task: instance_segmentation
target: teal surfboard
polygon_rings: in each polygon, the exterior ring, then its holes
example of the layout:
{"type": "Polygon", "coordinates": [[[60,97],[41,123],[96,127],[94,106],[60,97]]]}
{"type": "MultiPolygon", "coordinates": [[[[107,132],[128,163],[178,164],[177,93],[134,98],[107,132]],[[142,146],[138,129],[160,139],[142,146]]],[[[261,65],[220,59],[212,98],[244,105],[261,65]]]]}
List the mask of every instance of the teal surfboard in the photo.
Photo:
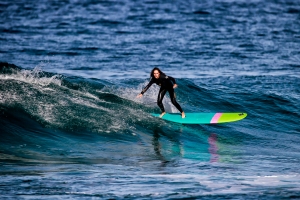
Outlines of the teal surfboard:
{"type": "MultiPolygon", "coordinates": [[[[182,118],[180,113],[166,113],[162,118],[162,119],[173,122],[184,124],[216,124],[223,123],[232,122],[244,119],[247,115],[247,113],[243,113],[241,112],[239,113],[185,113],[187,117],[183,118],[182,118]]],[[[159,117],[160,115],[161,114],[154,114],[150,114],[155,117],[159,117]]]]}

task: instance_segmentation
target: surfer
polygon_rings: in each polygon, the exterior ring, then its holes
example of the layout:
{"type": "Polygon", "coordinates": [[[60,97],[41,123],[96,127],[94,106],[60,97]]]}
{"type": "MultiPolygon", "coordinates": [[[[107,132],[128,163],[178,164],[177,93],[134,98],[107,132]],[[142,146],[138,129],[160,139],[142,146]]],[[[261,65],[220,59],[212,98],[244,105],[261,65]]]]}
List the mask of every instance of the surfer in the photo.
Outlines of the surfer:
{"type": "Polygon", "coordinates": [[[153,83],[155,83],[160,86],[160,90],[159,91],[157,100],[157,104],[160,108],[162,112],[160,116],[161,117],[166,114],[164,107],[162,102],[165,95],[168,90],[171,100],[172,103],[181,113],[182,118],[185,118],[185,114],[182,109],[180,105],[178,104],[176,100],[176,96],[174,90],[177,86],[175,79],[172,77],[168,76],[159,69],[159,68],[156,67],[152,69],[150,76],[151,79],[149,83],[148,84],[137,97],[140,98],[142,97],[144,93],[148,90],[153,83]]]}

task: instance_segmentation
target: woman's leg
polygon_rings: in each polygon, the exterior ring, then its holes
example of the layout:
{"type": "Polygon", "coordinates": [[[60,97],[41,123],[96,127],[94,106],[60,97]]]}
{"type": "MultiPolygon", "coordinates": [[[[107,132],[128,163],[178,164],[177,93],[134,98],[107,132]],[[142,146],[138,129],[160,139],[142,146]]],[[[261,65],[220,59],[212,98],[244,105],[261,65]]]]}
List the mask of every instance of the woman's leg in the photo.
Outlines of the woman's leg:
{"type": "Polygon", "coordinates": [[[160,88],[157,100],[157,104],[160,108],[163,114],[164,112],[165,114],[165,110],[162,102],[167,90],[163,88],[160,88]]]}
{"type": "Polygon", "coordinates": [[[172,104],[182,113],[183,113],[183,111],[180,105],[177,103],[174,90],[173,88],[168,90],[172,104]]]}

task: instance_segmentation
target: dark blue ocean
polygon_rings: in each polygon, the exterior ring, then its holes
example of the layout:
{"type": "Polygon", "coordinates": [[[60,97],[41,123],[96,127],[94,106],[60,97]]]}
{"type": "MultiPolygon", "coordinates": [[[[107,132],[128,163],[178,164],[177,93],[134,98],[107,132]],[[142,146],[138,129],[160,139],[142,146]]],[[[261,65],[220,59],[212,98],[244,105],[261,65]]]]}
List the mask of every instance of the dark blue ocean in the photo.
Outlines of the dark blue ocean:
{"type": "MultiPolygon", "coordinates": [[[[132,0],[113,1],[81,0],[1,0],[0,8],[0,199],[300,199],[300,1],[296,0],[132,0]],[[241,121],[216,125],[182,125],[155,118],[149,114],[160,112],[156,102],[159,87],[153,85],[140,100],[136,97],[149,81],[149,75],[152,67],[158,67],[168,75],[176,78],[178,86],[176,90],[177,100],[186,112],[245,112],[249,115],[241,121]]],[[[164,102],[167,112],[177,112],[166,95],[164,102]]]]}

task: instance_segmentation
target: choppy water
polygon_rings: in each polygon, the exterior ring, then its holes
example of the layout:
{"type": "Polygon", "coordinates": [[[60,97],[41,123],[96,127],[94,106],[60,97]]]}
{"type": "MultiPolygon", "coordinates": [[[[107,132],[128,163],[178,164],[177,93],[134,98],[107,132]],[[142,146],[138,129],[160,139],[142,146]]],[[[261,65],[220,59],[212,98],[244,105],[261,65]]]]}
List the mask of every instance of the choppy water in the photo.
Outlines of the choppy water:
{"type": "MultiPolygon", "coordinates": [[[[20,1],[1,1],[0,6],[0,174],[0,197],[7,199],[102,199],[171,199],[192,198],[215,199],[279,199],[300,197],[300,130],[299,125],[300,89],[300,2],[279,0],[261,1],[149,1],[74,1],[20,1]],[[248,113],[247,118],[238,122],[219,125],[183,125],[167,122],[150,116],[150,112],[160,112],[155,102],[158,88],[154,85],[141,100],[135,97],[147,83],[150,70],[157,65],[168,75],[175,77],[179,86],[176,91],[178,101],[186,112],[225,112],[240,111],[248,113]]],[[[166,96],[164,103],[168,112],[177,112],[166,96]]]]}

